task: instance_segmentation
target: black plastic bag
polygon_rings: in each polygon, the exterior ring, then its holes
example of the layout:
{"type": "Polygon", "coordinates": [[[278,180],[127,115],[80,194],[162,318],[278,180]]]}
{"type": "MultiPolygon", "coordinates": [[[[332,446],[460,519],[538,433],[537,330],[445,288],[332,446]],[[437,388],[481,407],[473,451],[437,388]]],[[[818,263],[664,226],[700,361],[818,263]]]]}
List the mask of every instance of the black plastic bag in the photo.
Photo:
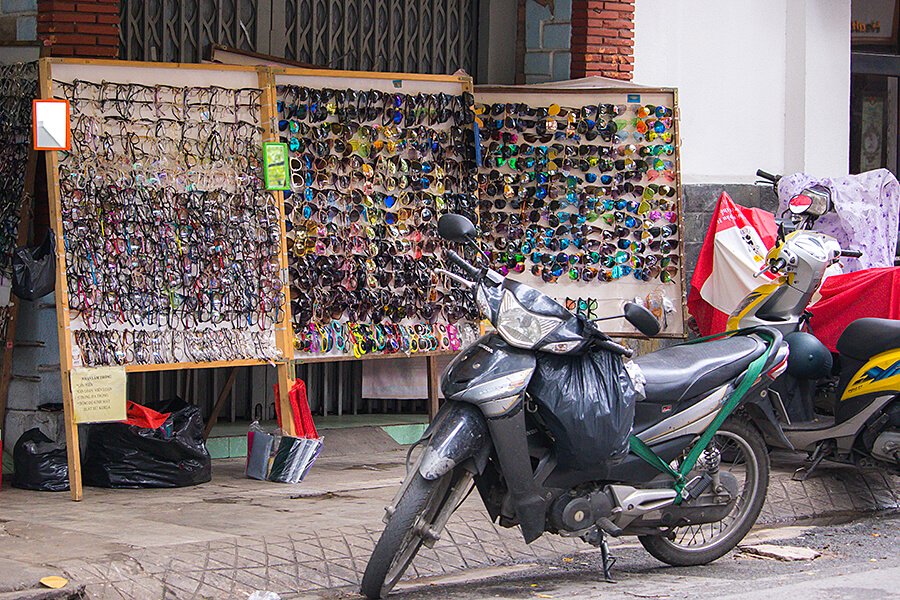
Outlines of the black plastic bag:
{"type": "Polygon", "coordinates": [[[539,412],[554,438],[558,461],[561,466],[577,469],[594,469],[619,463],[627,455],[638,395],[620,357],[603,351],[573,356],[538,353],[537,368],[528,390],[538,404],[539,412]]]}
{"type": "Polygon", "coordinates": [[[204,426],[199,409],[178,399],[168,401],[145,404],[158,412],[171,412],[165,423],[157,429],[147,429],[121,423],[96,424],[91,426],[83,468],[83,480],[86,485],[113,488],[166,488],[191,486],[211,481],[211,460],[204,441],[204,426]]]}
{"type": "Polygon", "coordinates": [[[42,245],[32,247],[28,246],[16,248],[12,258],[12,289],[16,296],[22,299],[31,301],[42,297],[53,291],[55,286],[55,236],[52,230],[49,230],[42,245]]]}
{"type": "Polygon", "coordinates": [[[32,428],[21,435],[14,447],[13,456],[15,472],[12,483],[14,487],[31,490],[44,491],[62,491],[69,490],[67,455],[65,443],[56,443],[42,433],[39,428],[32,428]]]}

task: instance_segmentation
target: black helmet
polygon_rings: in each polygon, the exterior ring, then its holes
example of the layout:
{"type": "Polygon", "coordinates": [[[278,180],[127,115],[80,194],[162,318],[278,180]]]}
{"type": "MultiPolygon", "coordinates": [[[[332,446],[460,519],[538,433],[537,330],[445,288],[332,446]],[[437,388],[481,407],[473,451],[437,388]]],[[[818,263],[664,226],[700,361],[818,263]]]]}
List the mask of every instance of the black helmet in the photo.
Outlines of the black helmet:
{"type": "Polygon", "coordinates": [[[789,347],[789,355],[786,373],[798,379],[818,379],[829,375],[831,371],[833,362],[832,355],[825,345],[813,335],[805,332],[793,332],[783,337],[789,347]]]}

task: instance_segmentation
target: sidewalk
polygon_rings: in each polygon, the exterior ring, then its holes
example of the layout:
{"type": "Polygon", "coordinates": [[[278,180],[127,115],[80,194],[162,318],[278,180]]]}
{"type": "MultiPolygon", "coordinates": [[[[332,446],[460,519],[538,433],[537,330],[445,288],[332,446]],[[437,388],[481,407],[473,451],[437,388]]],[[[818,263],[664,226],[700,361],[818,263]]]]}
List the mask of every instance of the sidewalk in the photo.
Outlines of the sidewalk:
{"type": "MultiPolygon", "coordinates": [[[[37,493],[5,488],[0,494],[0,592],[7,580],[62,574],[76,584],[84,584],[90,599],[201,598],[243,598],[257,590],[277,591],[283,598],[308,597],[332,587],[354,591],[381,527],[382,512],[403,477],[405,451],[377,429],[335,431],[329,438],[334,447],[348,448],[352,441],[355,452],[341,456],[324,452],[305,482],[297,486],[285,486],[244,479],[242,459],[214,461],[212,483],[178,490],[106,490],[86,488],[84,502],[72,503],[67,494],[37,493]],[[14,561],[31,569],[26,571],[6,561],[14,561]],[[366,452],[366,446],[383,450],[366,452]]],[[[466,569],[551,559],[589,548],[580,541],[547,535],[529,546],[523,543],[518,531],[497,528],[487,520],[476,493],[472,495],[454,517],[434,550],[423,549],[409,573],[409,578],[451,574],[466,569]]],[[[843,467],[825,467],[805,483],[790,481],[794,465],[788,464],[774,472],[760,524],[787,523],[804,519],[900,508],[900,478],[843,467]]]]}

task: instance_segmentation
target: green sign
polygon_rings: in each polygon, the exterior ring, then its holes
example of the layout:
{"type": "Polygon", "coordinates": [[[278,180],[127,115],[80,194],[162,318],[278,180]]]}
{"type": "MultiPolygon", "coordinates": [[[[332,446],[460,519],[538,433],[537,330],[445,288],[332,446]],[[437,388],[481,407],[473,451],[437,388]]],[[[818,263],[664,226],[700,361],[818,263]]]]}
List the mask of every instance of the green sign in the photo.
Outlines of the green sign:
{"type": "Polygon", "coordinates": [[[263,144],[264,164],[264,173],[266,189],[270,191],[285,190],[290,190],[289,155],[288,144],[275,142],[267,142],[263,144]]]}

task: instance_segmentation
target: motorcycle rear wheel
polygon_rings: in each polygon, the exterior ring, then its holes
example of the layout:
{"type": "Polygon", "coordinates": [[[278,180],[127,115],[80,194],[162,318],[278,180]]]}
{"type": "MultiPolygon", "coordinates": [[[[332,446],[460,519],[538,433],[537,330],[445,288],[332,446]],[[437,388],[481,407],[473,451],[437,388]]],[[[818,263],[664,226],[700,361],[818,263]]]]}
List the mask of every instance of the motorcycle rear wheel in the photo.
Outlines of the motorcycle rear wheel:
{"type": "Polygon", "coordinates": [[[755,523],[765,502],[769,477],[769,460],[766,446],[762,437],[753,425],[741,418],[732,418],[725,422],[710,444],[717,444],[722,456],[720,470],[728,470],[740,480],[743,474],[743,483],[734,507],[726,519],[713,523],[674,528],[668,535],[639,536],[639,541],[650,554],[662,562],[675,566],[693,566],[707,564],[727,554],[743,539],[755,523]]]}
{"type": "Polygon", "coordinates": [[[360,592],[368,599],[378,599],[386,597],[403,575],[425,541],[424,532],[441,517],[445,510],[455,510],[457,506],[449,506],[447,501],[453,490],[452,484],[457,478],[456,472],[452,471],[435,480],[427,480],[416,469],[407,476],[414,478],[396,504],[395,511],[388,521],[375,547],[367,565],[361,584],[360,592]]]}

